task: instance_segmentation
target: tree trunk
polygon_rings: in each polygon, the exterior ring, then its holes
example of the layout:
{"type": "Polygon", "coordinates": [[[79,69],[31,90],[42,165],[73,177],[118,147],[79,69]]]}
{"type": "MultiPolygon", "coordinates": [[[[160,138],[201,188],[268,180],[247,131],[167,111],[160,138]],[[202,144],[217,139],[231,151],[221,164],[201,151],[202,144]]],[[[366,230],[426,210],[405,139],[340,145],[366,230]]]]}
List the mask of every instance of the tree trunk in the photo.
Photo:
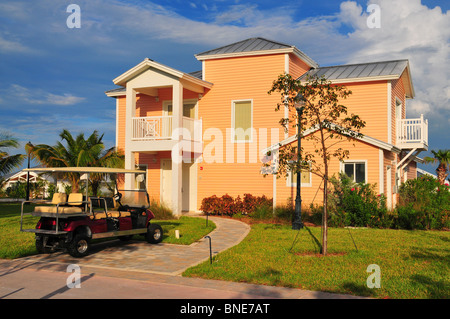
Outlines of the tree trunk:
{"type": "Polygon", "coordinates": [[[440,166],[436,169],[436,170],[438,182],[442,185],[444,185],[446,177],[449,175],[447,174],[446,173],[446,167],[440,166]]]}
{"type": "Polygon", "coordinates": [[[322,228],[323,229],[322,234],[322,253],[325,257],[327,254],[327,222],[328,218],[327,205],[327,176],[325,176],[324,179],[324,192],[323,205],[324,205],[323,209],[323,213],[322,228]]]}

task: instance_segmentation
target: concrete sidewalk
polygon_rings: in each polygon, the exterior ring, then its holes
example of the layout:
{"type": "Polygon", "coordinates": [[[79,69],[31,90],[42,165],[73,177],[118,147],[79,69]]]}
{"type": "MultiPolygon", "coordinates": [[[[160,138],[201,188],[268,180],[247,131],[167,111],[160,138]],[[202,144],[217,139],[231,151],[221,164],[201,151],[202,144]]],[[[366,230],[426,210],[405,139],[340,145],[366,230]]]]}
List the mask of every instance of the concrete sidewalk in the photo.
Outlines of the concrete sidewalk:
{"type": "MultiPolygon", "coordinates": [[[[186,269],[209,259],[209,240],[203,239],[189,246],[166,244],[150,245],[145,242],[129,242],[125,244],[117,240],[100,244],[95,247],[93,253],[81,259],[74,258],[64,252],[60,252],[47,255],[38,255],[12,260],[0,260],[0,298],[11,299],[129,299],[247,299],[272,298],[295,299],[300,298],[317,299],[356,298],[351,296],[317,292],[278,287],[181,277],[180,274],[186,269]],[[67,281],[72,272],[67,272],[67,267],[70,263],[80,266],[81,288],[68,288],[67,281]]],[[[237,244],[248,234],[250,228],[247,224],[231,219],[211,218],[217,227],[210,235],[214,255],[237,244]]]]}

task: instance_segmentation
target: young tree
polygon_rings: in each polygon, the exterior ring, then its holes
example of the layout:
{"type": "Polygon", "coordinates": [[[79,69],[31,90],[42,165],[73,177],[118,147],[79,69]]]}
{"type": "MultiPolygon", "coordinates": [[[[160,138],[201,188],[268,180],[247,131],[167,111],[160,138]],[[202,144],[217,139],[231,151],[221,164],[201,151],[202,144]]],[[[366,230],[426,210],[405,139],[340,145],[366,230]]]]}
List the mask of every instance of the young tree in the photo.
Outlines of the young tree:
{"type": "Polygon", "coordinates": [[[448,175],[448,168],[450,165],[450,150],[440,150],[436,151],[432,150],[431,153],[432,153],[434,157],[425,157],[424,160],[428,163],[438,163],[438,166],[436,170],[438,180],[441,185],[443,185],[448,175]]]}
{"type": "Polygon", "coordinates": [[[328,217],[327,200],[329,173],[329,164],[332,157],[341,160],[348,158],[349,150],[341,148],[338,144],[344,141],[352,141],[363,136],[360,132],[365,126],[365,122],[361,120],[359,116],[354,114],[347,115],[347,107],[341,104],[341,100],[346,98],[352,93],[344,86],[334,85],[323,77],[308,77],[304,83],[288,74],[282,74],[274,81],[271,89],[268,93],[279,92],[282,98],[276,107],[277,111],[286,107],[293,110],[291,118],[281,118],[280,123],[286,131],[291,126],[297,128],[300,119],[300,126],[297,132],[297,139],[301,138],[312,143],[314,151],[305,151],[303,146],[299,151],[296,146],[289,144],[279,148],[277,175],[283,174],[287,176],[290,171],[301,175],[301,170],[310,171],[323,179],[323,209],[322,254],[327,255],[327,221],[328,217]],[[299,105],[303,105],[300,113],[294,112],[299,105]],[[305,136],[305,131],[311,133],[305,136]],[[299,113],[301,118],[297,119],[299,113]]]}

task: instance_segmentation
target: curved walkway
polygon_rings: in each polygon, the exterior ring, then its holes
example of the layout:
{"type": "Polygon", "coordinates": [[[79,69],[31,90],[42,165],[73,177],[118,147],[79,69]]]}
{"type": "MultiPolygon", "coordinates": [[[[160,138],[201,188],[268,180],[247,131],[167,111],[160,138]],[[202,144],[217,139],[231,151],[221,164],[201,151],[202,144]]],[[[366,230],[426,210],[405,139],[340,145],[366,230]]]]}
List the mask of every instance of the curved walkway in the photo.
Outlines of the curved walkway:
{"type": "MultiPolygon", "coordinates": [[[[47,255],[36,255],[18,259],[40,263],[53,264],[76,264],[82,267],[90,267],[121,270],[168,275],[179,275],[186,269],[209,259],[210,253],[208,238],[204,238],[190,245],[161,244],[153,245],[143,241],[139,241],[123,243],[116,240],[98,244],[92,246],[91,254],[81,259],[73,258],[65,252],[58,252],[47,255]]],[[[213,255],[232,247],[242,241],[248,233],[251,228],[246,224],[232,219],[213,217],[208,218],[216,224],[216,229],[209,234],[211,241],[212,251],[213,255]]]]}

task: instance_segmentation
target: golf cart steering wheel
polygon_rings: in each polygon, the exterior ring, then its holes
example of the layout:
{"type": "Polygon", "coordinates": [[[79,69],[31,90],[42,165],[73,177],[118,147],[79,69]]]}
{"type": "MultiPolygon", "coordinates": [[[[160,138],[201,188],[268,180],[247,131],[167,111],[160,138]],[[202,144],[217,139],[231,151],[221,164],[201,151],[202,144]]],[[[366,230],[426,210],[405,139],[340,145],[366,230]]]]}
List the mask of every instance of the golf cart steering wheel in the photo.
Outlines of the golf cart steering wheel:
{"type": "Polygon", "coordinates": [[[119,203],[120,206],[122,206],[121,202],[122,194],[119,192],[117,192],[114,196],[114,200],[119,203]]]}

